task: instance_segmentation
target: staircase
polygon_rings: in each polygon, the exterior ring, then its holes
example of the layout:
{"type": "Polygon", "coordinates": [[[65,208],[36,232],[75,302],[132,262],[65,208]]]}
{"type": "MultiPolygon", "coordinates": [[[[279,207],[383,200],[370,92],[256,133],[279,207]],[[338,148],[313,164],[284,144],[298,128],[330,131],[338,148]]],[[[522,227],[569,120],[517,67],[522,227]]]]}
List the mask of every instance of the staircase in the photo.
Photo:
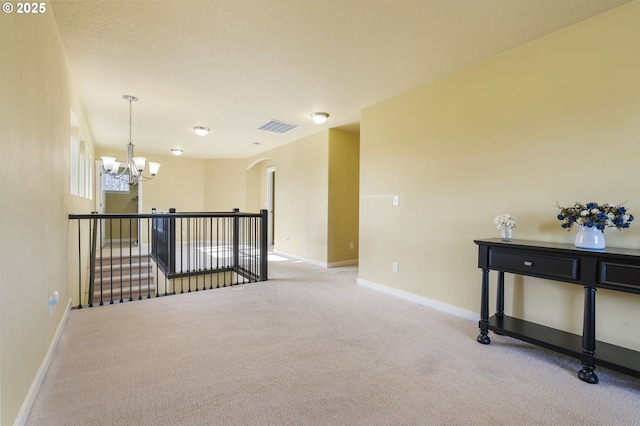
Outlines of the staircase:
{"type": "Polygon", "coordinates": [[[121,255],[119,249],[112,252],[103,249],[102,257],[97,257],[95,265],[95,281],[93,295],[93,304],[108,303],[117,303],[124,301],[144,299],[148,297],[155,297],[155,285],[153,277],[150,258],[145,252],[139,253],[136,249],[130,256],[128,250],[121,255]]]}

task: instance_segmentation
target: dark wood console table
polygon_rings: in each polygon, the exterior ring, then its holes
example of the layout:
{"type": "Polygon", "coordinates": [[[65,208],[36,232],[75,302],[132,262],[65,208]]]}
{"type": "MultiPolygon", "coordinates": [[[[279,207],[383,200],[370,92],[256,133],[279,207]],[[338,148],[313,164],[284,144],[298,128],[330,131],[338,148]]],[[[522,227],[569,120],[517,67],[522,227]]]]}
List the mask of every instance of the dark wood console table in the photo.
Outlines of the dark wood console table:
{"type": "Polygon", "coordinates": [[[501,335],[506,335],[580,359],[583,368],[577,373],[580,379],[589,383],[598,383],[598,378],[594,371],[595,364],[640,378],[640,352],[595,340],[596,290],[600,288],[623,292],[640,294],[640,250],[616,248],[607,248],[603,250],[585,250],[566,244],[518,240],[503,242],[497,238],[473,241],[478,245],[478,267],[482,269],[482,287],[478,342],[484,344],[490,344],[489,330],[501,335]],[[583,332],[581,336],[504,315],[504,272],[581,285],[584,289],[583,332]],[[489,270],[498,271],[496,315],[489,317],[489,270]]]}

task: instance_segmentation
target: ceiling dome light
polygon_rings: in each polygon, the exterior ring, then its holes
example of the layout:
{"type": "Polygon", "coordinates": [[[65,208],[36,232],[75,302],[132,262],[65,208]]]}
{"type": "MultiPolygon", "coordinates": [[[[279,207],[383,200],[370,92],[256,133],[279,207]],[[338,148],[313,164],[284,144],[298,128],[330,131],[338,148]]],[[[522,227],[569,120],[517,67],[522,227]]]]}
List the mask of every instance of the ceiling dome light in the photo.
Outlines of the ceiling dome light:
{"type": "Polygon", "coordinates": [[[210,130],[210,128],[202,126],[194,126],[193,129],[197,135],[204,136],[208,134],[210,130]]]}
{"type": "Polygon", "coordinates": [[[173,148],[175,149],[171,149],[171,153],[177,156],[180,156],[183,152],[183,150],[181,149],[173,148]]]}
{"type": "Polygon", "coordinates": [[[310,115],[314,122],[318,124],[322,124],[326,122],[329,118],[329,114],[324,112],[315,112],[310,114],[310,115]]]}

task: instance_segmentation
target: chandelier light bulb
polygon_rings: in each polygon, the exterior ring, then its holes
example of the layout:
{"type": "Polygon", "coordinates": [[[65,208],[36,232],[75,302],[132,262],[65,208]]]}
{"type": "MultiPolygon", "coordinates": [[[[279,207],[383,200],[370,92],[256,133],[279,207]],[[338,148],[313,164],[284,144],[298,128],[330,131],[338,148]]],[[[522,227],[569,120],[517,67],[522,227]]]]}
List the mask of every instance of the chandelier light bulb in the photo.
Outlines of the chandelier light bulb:
{"type": "Polygon", "coordinates": [[[149,161],[149,171],[152,176],[158,175],[157,174],[161,165],[160,163],[149,161]]]}
{"type": "Polygon", "coordinates": [[[110,170],[109,168],[111,174],[116,174],[119,172],[119,168],[121,164],[121,162],[117,161],[114,161],[112,166],[110,170]]]}

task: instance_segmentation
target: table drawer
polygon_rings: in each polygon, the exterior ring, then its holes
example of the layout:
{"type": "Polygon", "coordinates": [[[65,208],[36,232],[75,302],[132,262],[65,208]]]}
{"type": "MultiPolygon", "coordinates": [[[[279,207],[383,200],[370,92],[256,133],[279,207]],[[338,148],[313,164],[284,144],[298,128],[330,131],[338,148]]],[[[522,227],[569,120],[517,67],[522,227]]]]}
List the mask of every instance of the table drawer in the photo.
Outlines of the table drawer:
{"type": "Polygon", "coordinates": [[[535,253],[508,251],[502,251],[499,249],[491,249],[489,257],[489,265],[490,269],[519,274],[564,281],[579,281],[579,259],[571,257],[551,256],[547,256],[535,253]]]}
{"type": "Polygon", "coordinates": [[[600,264],[600,279],[597,287],[607,288],[626,292],[639,293],[640,295],[640,266],[606,261],[602,261],[600,264]]]}

